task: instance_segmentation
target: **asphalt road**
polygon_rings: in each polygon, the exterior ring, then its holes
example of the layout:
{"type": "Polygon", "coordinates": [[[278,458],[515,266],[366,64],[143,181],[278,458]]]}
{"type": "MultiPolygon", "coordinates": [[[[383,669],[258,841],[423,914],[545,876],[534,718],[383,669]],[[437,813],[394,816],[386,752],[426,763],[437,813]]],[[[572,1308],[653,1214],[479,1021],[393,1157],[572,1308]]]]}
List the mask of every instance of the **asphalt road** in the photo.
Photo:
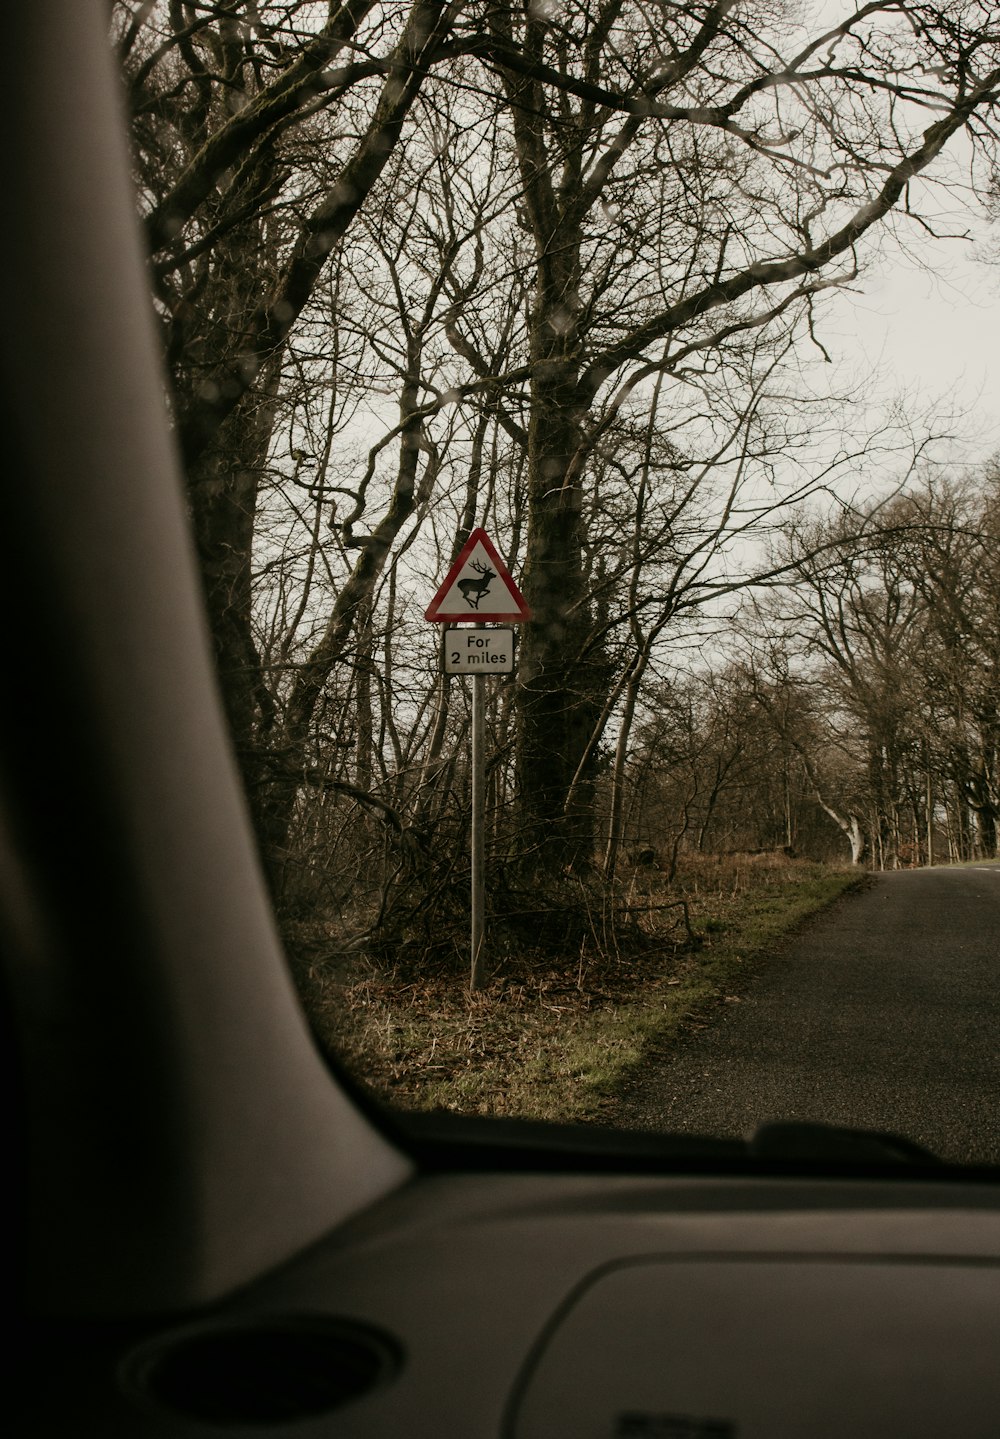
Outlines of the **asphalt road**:
{"type": "Polygon", "coordinates": [[[1000,865],[901,872],[876,876],[868,889],[845,896],[760,967],[739,1001],[722,1007],[717,1021],[681,1040],[669,1056],[653,1063],[626,1097],[616,1121],[629,1127],[744,1137],[765,1119],[813,1120],[899,1132],[953,1162],[1000,1163],[1000,865]]]}

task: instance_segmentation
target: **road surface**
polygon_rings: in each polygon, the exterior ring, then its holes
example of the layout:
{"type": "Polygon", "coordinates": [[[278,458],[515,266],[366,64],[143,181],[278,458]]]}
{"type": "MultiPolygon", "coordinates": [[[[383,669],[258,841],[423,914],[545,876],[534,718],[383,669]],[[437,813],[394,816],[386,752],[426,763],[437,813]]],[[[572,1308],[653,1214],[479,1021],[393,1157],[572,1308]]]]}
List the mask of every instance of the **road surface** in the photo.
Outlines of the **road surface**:
{"type": "Polygon", "coordinates": [[[744,1137],[765,1119],[813,1120],[900,1132],[952,1162],[1000,1163],[1000,865],[898,872],[874,877],[869,888],[845,896],[760,967],[738,1003],[726,1005],[708,1027],[681,1040],[669,1056],[653,1061],[623,1100],[615,1121],[630,1127],[744,1137]]]}

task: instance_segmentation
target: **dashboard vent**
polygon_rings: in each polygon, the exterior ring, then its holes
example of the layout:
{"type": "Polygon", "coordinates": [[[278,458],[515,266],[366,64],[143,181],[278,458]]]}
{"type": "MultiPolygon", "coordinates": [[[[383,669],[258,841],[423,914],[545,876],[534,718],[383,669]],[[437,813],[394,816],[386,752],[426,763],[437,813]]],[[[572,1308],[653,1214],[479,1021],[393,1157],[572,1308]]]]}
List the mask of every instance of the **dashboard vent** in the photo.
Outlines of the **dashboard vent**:
{"type": "Polygon", "coordinates": [[[390,1378],[400,1368],[399,1350],[384,1336],[346,1321],[317,1316],[288,1316],[237,1325],[200,1326],[160,1337],[133,1353],[122,1370],[125,1386],[135,1396],[161,1410],[210,1424],[229,1425],[236,1423],[265,1426],[322,1415],[365,1393],[390,1378]]]}

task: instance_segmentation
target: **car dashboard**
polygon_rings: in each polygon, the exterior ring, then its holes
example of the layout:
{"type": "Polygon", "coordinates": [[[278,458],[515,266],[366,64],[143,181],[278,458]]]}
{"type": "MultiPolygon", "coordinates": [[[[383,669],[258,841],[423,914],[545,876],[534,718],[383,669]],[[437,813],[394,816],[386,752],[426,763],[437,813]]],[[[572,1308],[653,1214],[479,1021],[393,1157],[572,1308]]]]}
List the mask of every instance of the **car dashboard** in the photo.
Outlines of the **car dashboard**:
{"type": "Polygon", "coordinates": [[[83,1372],[54,1383],[60,1362],[47,1345],[49,1383],[37,1383],[23,1432],[153,1436],[288,1436],[366,1439],[395,1434],[492,1439],[768,1439],[995,1434],[1000,1399],[1000,1213],[990,1185],[900,1180],[761,1179],[480,1173],[428,1175],[412,1182],[269,1276],[213,1310],[173,1321],[67,1341],[89,1357],[83,1372]]]}

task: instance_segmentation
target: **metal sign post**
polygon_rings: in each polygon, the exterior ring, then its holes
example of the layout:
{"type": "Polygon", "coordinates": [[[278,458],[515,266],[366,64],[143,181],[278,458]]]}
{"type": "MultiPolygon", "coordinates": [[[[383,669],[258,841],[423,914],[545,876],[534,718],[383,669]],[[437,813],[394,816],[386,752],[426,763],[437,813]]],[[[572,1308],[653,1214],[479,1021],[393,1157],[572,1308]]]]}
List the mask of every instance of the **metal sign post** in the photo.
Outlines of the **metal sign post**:
{"type": "Polygon", "coordinates": [[[487,673],[513,673],[514,631],[509,628],[484,628],[488,624],[509,626],[531,620],[529,609],[484,529],[473,530],[424,615],[428,621],[454,626],[465,624],[469,629],[448,628],[443,637],[442,667],[445,674],[467,674],[472,682],[471,755],[471,953],[470,989],[473,993],[483,987],[485,962],[485,685],[487,673]]]}
{"type": "Polygon", "coordinates": [[[484,980],[485,956],[484,942],[485,912],[485,687],[487,674],[513,674],[514,632],[512,628],[477,628],[447,629],[442,636],[442,663],[445,674],[468,674],[472,681],[471,769],[471,961],[470,988],[473,992],[481,988],[484,980]]]}
{"type": "Polygon", "coordinates": [[[474,992],[482,988],[484,960],[485,886],[484,844],[485,818],[485,674],[477,674],[472,677],[471,763],[472,767],[471,822],[471,958],[470,989],[474,992]]]}

